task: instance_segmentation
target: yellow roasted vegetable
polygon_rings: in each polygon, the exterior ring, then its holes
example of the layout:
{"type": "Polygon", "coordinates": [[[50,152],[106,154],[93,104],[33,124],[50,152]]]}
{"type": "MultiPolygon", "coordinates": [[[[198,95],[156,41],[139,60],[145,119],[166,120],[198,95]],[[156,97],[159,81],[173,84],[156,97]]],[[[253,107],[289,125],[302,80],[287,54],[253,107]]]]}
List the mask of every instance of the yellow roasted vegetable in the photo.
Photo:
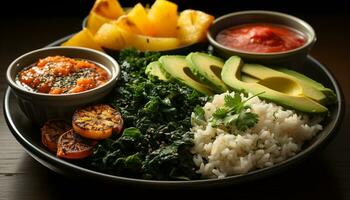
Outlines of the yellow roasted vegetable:
{"type": "Polygon", "coordinates": [[[87,26],[87,27],[94,35],[97,31],[103,24],[108,22],[112,20],[112,19],[116,19],[120,16],[124,14],[124,12],[122,8],[117,0],[96,0],[94,5],[88,17],[87,26]]]}
{"type": "Polygon", "coordinates": [[[98,31],[95,36],[97,42],[104,47],[111,49],[117,50],[128,47],[134,47],[142,51],[157,51],[168,50],[176,48],[180,45],[180,41],[174,37],[153,37],[136,34],[125,30],[118,26],[114,23],[107,23],[102,26],[98,31]]]}
{"type": "Polygon", "coordinates": [[[156,0],[154,4],[151,7],[148,14],[151,22],[155,30],[155,36],[160,37],[176,37],[177,33],[177,25],[178,17],[177,8],[178,8],[176,4],[169,1],[163,0],[156,0]]]}
{"type": "Polygon", "coordinates": [[[126,47],[126,44],[121,32],[121,29],[113,23],[106,23],[104,24],[103,24],[97,32],[96,31],[95,38],[96,42],[102,46],[107,48],[110,49],[118,50],[126,47]]]}
{"type": "Polygon", "coordinates": [[[111,19],[116,19],[120,16],[124,14],[124,10],[123,9],[117,0],[96,0],[91,12],[95,12],[97,14],[105,17],[111,19]]]}
{"type": "Polygon", "coordinates": [[[95,41],[93,36],[89,30],[85,28],[84,29],[76,34],[71,38],[60,46],[76,46],[89,48],[101,51],[103,51],[103,50],[99,44],[95,41]]]}
{"type": "Polygon", "coordinates": [[[141,3],[136,4],[134,7],[127,15],[130,21],[134,23],[136,25],[143,35],[153,36],[155,32],[153,25],[150,21],[146,10],[142,5],[141,3]]]}
{"type": "Polygon", "coordinates": [[[129,19],[129,16],[125,15],[122,16],[117,19],[119,20],[117,20],[113,22],[111,22],[115,24],[119,27],[125,30],[126,31],[131,32],[137,34],[142,34],[141,30],[140,30],[134,22],[129,19]]]}
{"type": "Polygon", "coordinates": [[[159,51],[175,49],[185,44],[190,44],[205,41],[206,35],[208,29],[212,23],[214,17],[203,12],[194,10],[185,10],[178,15],[178,6],[173,2],[166,0],[156,0],[150,8],[146,8],[140,3],[136,4],[133,8],[129,8],[124,11],[117,0],[96,0],[96,1],[90,13],[87,23],[87,28],[80,32],[64,45],[83,46],[102,50],[102,47],[109,49],[118,50],[128,47],[134,47],[143,51],[159,51]]]}
{"type": "Polygon", "coordinates": [[[185,11],[181,12],[178,20],[178,37],[180,40],[182,44],[187,44],[199,42],[206,40],[206,35],[207,31],[212,23],[214,19],[214,17],[201,11],[193,10],[183,10],[185,11]]]}
{"type": "Polygon", "coordinates": [[[161,51],[173,49],[179,47],[180,43],[179,39],[175,37],[155,37],[139,35],[133,33],[127,32],[121,29],[122,34],[127,45],[126,47],[134,47],[142,51],[161,51]]]}
{"type": "Polygon", "coordinates": [[[97,31],[103,24],[108,22],[112,20],[110,19],[105,17],[98,14],[94,12],[90,12],[90,14],[89,14],[86,27],[90,30],[92,34],[95,34],[97,31]]]}

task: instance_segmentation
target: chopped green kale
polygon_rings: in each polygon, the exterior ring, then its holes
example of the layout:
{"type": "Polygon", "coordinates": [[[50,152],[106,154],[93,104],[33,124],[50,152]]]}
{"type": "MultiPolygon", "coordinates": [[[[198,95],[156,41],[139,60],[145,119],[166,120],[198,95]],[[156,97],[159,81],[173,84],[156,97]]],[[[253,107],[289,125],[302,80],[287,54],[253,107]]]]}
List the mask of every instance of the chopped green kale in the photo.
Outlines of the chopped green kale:
{"type": "Polygon", "coordinates": [[[144,53],[131,49],[126,49],[121,51],[117,59],[121,66],[121,76],[117,83],[117,87],[110,99],[110,103],[119,109],[124,119],[124,126],[127,127],[120,137],[115,136],[99,143],[95,150],[90,162],[92,167],[97,170],[113,174],[132,177],[148,179],[171,180],[183,180],[200,178],[195,171],[195,166],[193,162],[193,155],[189,152],[193,144],[193,134],[189,131],[191,127],[190,116],[196,105],[202,105],[209,99],[194,90],[180,84],[171,82],[164,82],[155,77],[149,78],[145,73],[145,69],[148,63],[156,60],[160,57],[160,53],[144,53]]]}

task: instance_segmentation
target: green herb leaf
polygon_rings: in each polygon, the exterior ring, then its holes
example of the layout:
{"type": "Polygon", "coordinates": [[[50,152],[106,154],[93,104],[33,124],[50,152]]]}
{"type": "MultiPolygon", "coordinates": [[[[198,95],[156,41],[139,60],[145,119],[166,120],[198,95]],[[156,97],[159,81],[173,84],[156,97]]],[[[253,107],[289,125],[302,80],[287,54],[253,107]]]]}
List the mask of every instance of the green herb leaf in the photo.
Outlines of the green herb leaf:
{"type": "Polygon", "coordinates": [[[225,126],[232,126],[236,121],[239,115],[237,114],[232,114],[234,115],[229,115],[224,118],[223,122],[225,126]]]}
{"type": "Polygon", "coordinates": [[[235,125],[238,130],[244,131],[254,126],[258,121],[258,115],[247,111],[250,107],[249,105],[245,105],[246,102],[250,99],[254,97],[254,96],[251,97],[243,101],[239,93],[235,93],[234,96],[230,95],[225,95],[224,100],[224,106],[217,109],[213,114],[211,120],[210,118],[210,123],[212,127],[218,127],[223,126],[227,128],[228,128],[235,125]]]}
{"type": "Polygon", "coordinates": [[[220,108],[219,108],[213,113],[213,117],[216,118],[221,119],[225,117],[228,113],[230,110],[228,108],[224,107],[220,108]]]}
{"type": "Polygon", "coordinates": [[[205,111],[204,110],[201,106],[197,105],[194,109],[194,113],[197,118],[201,120],[204,120],[205,111]]]}
{"type": "Polygon", "coordinates": [[[201,106],[197,105],[194,109],[193,114],[191,116],[191,123],[194,124],[198,125],[202,126],[200,125],[204,125],[206,124],[205,119],[205,112],[204,110],[201,106]]]}
{"type": "Polygon", "coordinates": [[[224,98],[224,106],[229,107],[236,107],[238,105],[242,103],[242,101],[241,96],[237,93],[236,92],[233,98],[231,95],[225,95],[224,98]]]}
{"type": "Polygon", "coordinates": [[[235,124],[238,130],[243,131],[247,130],[248,128],[252,128],[258,121],[258,115],[254,113],[248,112],[243,112],[239,114],[235,124]]]}
{"type": "Polygon", "coordinates": [[[141,131],[137,128],[133,127],[129,127],[129,128],[124,129],[122,136],[128,136],[133,138],[137,138],[141,136],[141,131]]]}

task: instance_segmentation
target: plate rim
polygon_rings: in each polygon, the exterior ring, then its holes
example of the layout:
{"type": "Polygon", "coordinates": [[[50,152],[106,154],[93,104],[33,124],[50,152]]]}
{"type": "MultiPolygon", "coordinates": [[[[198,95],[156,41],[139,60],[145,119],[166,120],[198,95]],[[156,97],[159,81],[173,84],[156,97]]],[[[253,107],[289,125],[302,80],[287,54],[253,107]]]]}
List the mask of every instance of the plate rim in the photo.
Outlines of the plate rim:
{"type": "MultiPolygon", "coordinates": [[[[287,159],[270,167],[254,170],[244,174],[235,175],[222,178],[192,180],[186,181],[152,180],[124,177],[100,172],[77,165],[65,160],[60,159],[36,145],[29,142],[21,132],[19,132],[13,121],[10,111],[10,102],[11,95],[14,96],[10,87],[7,87],[3,100],[3,111],[6,123],[12,134],[25,150],[29,154],[36,160],[48,168],[60,174],[65,174],[57,166],[62,167],[71,171],[70,173],[78,172],[83,174],[74,174],[78,176],[85,175],[92,176],[97,179],[110,182],[116,182],[131,185],[140,185],[148,187],[152,187],[161,185],[167,188],[192,187],[205,187],[240,183],[258,179],[274,174],[276,174],[293,166],[303,160],[330,141],[337,135],[344,119],[345,107],[343,92],[338,82],[329,69],[314,58],[308,54],[307,60],[308,59],[320,68],[330,80],[338,98],[336,115],[334,124],[330,131],[311,145],[301,151],[294,156],[287,159]]],[[[75,34],[70,34],[53,42],[46,46],[46,47],[59,45],[74,35],[75,34]]]]}

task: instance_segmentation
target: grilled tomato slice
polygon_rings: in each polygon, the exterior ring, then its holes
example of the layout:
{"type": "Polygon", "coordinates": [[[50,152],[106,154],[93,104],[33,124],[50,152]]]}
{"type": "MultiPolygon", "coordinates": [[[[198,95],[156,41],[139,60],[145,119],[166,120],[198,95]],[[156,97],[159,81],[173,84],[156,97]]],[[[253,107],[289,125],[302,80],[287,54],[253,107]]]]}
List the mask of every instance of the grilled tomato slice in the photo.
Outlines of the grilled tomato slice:
{"type": "Polygon", "coordinates": [[[93,153],[93,149],[97,142],[95,141],[84,138],[78,134],[72,129],[62,134],[59,138],[57,146],[57,156],[62,158],[71,159],[81,159],[85,158],[89,156],[93,153]]]}
{"type": "Polygon", "coordinates": [[[50,151],[55,152],[57,151],[57,143],[60,136],[67,131],[71,129],[72,129],[71,125],[66,122],[67,121],[56,119],[58,120],[50,120],[45,123],[41,129],[41,138],[42,142],[50,151]]]}
{"type": "Polygon", "coordinates": [[[120,133],[122,129],[123,125],[123,120],[121,114],[115,109],[108,105],[102,104],[90,106],[76,110],[73,116],[73,120],[72,122],[73,128],[77,133],[86,138],[98,140],[105,139],[111,136],[113,132],[120,133]]]}

